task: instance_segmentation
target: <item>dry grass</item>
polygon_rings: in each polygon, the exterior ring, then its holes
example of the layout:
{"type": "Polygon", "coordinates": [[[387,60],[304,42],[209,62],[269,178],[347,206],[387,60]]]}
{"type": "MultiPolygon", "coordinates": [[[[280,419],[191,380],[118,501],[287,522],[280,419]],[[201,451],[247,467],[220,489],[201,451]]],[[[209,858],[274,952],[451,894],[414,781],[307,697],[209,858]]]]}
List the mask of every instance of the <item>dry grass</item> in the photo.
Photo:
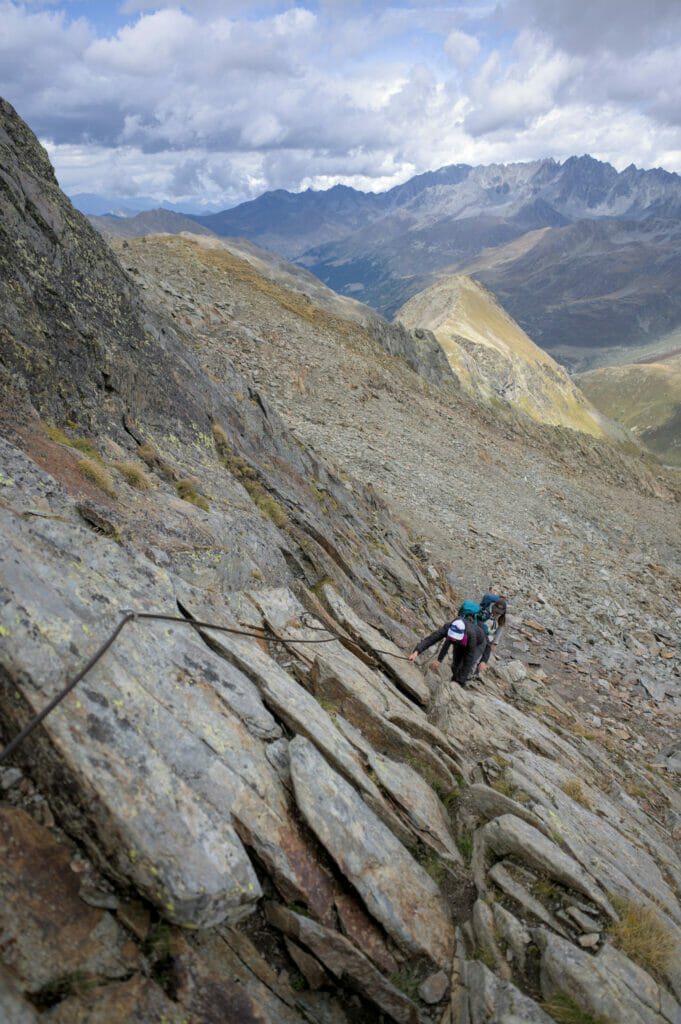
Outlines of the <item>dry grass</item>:
{"type": "Polygon", "coordinates": [[[543,1008],[553,1019],[558,1024],[614,1024],[602,1015],[595,1016],[583,1010],[569,993],[563,992],[555,992],[550,999],[542,1004],[543,1008]]]}
{"type": "Polygon", "coordinates": [[[500,777],[491,783],[491,788],[503,795],[512,799],[516,798],[517,789],[510,780],[503,776],[500,777]]]}
{"type": "Polygon", "coordinates": [[[201,508],[205,511],[210,511],[210,506],[207,498],[196,490],[198,482],[195,478],[182,478],[176,482],[176,489],[180,498],[201,508]]]}
{"type": "Polygon", "coordinates": [[[562,791],[573,800],[589,810],[592,810],[592,805],[580,782],[576,779],[569,779],[561,785],[562,791]]]}
{"type": "Polygon", "coordinates": [[[78,463],[80,471],[100,489],[112,497],[116,497],[116,492],[114,482],[112,477],[108,470],[100,463],[87,456],[80,459],[78,463]]]}
{"type": "Polygon", "coordinates": [[[152,481],[150,476],[135,462],[131,460],[123,462],[115,462],[114,466],[130,486],[139,490],[149,490],[152,486],[152,481]]]}
{"type": "Polygon", "coordinates": [[[144,461],[151,470],[159,472],[165,479],[173,480],[176,478],[176,474],[172,467],[163,459],[153,445],[146,441],[139,447],[138,452],[139,457],[144,461]]]}
{"type": "Polygon", "coordinates": [[[228,437],[223,427],[217,423],[213,423],[211,428],[218,453],[223,458],[227,457],[231,452],[228,437]]]}
{"type": "Polygon", "coordinates": [[[675,943],[673,934],[663,921],[660,915],[652,906],[616,899],[612,899],[613,904],[619,915],[619,920],[611,927],[609,935],[612,942],[628,956],[657,978],[662,977],[671,965],[675,954],[675,943]]]}
{"type": "Polygon", "coordinates": [[[533,885],[532,890],[534,894],[543,899],[550,899],[555,898],[558,894],[558,889],[555,883],[552,879],[546,877],[538,879],[533,885]]]}

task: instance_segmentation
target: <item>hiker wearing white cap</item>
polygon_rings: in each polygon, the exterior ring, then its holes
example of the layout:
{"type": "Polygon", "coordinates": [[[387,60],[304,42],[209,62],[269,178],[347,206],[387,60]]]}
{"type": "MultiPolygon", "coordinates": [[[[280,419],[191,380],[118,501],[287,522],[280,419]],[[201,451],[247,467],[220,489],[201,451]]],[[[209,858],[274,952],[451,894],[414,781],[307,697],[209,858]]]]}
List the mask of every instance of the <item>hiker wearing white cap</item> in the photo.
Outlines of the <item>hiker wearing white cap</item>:
{"type": "Polygon", "coordinates": [[[419,654],[441,640],[444,641],[436,659],[432,668],[438,668],[443,660],[450,646],[452,647],[452,680],[465,688],[485,650],[487,639],[484,629],[477,624],[458,618],[446,623],[440,628],[423,639],[416,647],[409,658],[411,662],[415,661],[419,654]]]}

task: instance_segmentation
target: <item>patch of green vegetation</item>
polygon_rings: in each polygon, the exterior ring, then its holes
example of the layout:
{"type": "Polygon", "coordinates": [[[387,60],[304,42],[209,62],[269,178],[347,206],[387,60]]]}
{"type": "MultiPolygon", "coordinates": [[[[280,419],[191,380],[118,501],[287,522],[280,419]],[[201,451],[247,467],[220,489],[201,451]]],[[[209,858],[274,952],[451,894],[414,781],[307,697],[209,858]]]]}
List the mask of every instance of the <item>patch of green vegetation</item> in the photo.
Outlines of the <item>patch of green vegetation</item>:
{"type": "Polygon", "coordinates": [[[435,851],[427,850],[418,858],[421,865],[428,874],[438,886],[442,884],[446,876],[446,868],[440,856],[435,851]]]}
{"type": "Polygon", "coordinates": [[[493,970],[495,966],[495,958],[492,949],[486,945],[482,945],[473,949],[471,959],[480,961],[491,970],[493,970]]]}
{"type": "Polygon", "coordinates": [[[44,428],[47,434],[56,442],[73,448],[79,451],[93,460],[103,464],[103,461],[98,451],[94,440],[90,438],[69,438],[59,427],[44,424],[44,428]]]}
{"type": "Polygon", "coordinates": [[[554,881],[548,877],[539,879],[533,884],[532,889],[533,893],[539,897],[545,899],[555,898],[558,894],[558,889],[554,881]]]}
{"type": "Polygon", "coordinates": [[[572,996],[566,992],[559,991],[542,1004],[543,1008],[553,1019],[558,1024],[615,1024],[607,1018],[600,1015],[594,1016],[581,1008],[572,996]]]}
{"type": "Polygon", "coordinates": [[[94,440],[87,438],[73,438],[68,443],[74,448],[95,461],[102,463],[104,463],[96,447],[94,440]]]}
{"type": "Polygon", "coordinates": [[[404,993],[408,998],[414,1000],[418,999],[418,990],[421,983],[420,973],[416,968],[409,966],[404,966],[398,971],[394,973],[390,976],[390,980],[394,986],[404,993]]]}
{"type": "Polygon", "coordinates": [[[175,482],[175,486],[178,494],[181,499],[197,506],[209,512],[210,506],[207,498],[196,490],[197,481],[193,478],[183,478],[175,482]]]}
{"type": "Polygon", "coordinates": [[[459,835],[457,835],[455,840],[458,848],[463,858],[466,865],[470,865],[473,851],[473,835],[467,832],[463,832],[459,835]]]}
{"type": "Polygon", "coordinates": [[[277,527],[282,528],[288,523],[288,517],[284,509],[275,499],[268,495],[264,494],[256,499],[256,504],[260,509],[277,527]]]}
{"type": "Polygon", "coordinates": [[[305,906],[296,902],[291,902],[293,903],[288,904],[287,909],[288,909],[299,916],[308,917],[308,919],[311,915],[305,906]]]}
{"type": "Polygon", "coordinates": [[[70,445],[71,443],[70,439],[66,436],[60,428],[47,424],[43,424],[45,430],[49,437],[56,442],[61,444],[70,445]]]}

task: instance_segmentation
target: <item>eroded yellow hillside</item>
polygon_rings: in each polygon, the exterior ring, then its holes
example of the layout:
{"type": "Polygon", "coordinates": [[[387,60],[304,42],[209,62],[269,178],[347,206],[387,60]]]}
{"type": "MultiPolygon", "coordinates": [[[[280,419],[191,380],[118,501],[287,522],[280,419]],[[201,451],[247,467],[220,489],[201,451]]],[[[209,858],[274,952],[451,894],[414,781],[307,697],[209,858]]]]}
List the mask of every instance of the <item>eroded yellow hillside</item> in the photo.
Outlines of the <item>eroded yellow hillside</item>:
{"type": "Polygon", "coordinates": [[[539,422],[570,427],[596,436],[617,435],[618,431],[586,399],[565,370],[546,352],[538,347],[485,288],[465,275],[453,275],[443,278],[411,299],[398,312],[395,318],[409,328],[424,328],[432,331],[444,350],[452,368],[466,391],[493,402],[502,399],[539,422]]]}

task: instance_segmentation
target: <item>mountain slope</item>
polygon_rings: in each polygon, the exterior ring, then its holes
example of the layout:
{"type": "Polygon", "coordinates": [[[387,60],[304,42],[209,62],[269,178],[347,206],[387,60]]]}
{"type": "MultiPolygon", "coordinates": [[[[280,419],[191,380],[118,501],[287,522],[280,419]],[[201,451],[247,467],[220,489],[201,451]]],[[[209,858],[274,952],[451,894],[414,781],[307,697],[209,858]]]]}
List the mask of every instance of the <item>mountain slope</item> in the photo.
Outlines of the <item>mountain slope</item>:
{"type": "Polygon", "coordinates": [[[488,291],[465,275],[444,278],[414,297],[396,313],[396,318],[410,328],[422,327],[432,331],[442,347],[455,374],[467,392],[489,402],[502,399],[539,422],[570,427],[599,437],[615,432],[624,441],[624,432],[617,432],[614,423],[608,425],[594,407],[589,404],[563,368],[531,341],[488,291]]]}
{"type": "Polygon", "coordinates": [[[681,360],[677,355],[662,362],[650,362],[597,369],[579,376],[579,384],[596,407],[632,431],[665,462],[681,467],[681,360]]]}
{"type": "Polygon", "coordinates": [[[0,694],[0,734],[6,743],[53,697],[64,696],[0,765],[0,1019],[30,1024],[262,1021],[286,1024],[441,1024],[442,1019],[559,1021],[568,995],[583,1015],[672,1023],[681,1013],[681,890],[678,720],[681,705],[679,476],[619,446],[473,401],[446,375],[436,387],[359,322],[324,309],[265,267],[210,241],[162,235],[107,247],[59,191],[43,150],[9,105],[0,104],[0,694]],[[447,622],[462,598],[500,586],[510,599],[506,638],[483,676],[466,690],[407,658],[417,638],[447,622]],[[632,922],[646,921],[647,950],[628,943],[632,922]]]}
{"type": "Polygon", "coordinates": [[[156,209],[147,211],[128,217],[116,216],[108,214],[102,215],[91,215],[87,218],[100,232],[106,239],[117,238],[134,238],[161,232],[180,234],[187,231],[197,234],[211,236],[212,232],[198,224],[186,216],[163,209],[156,209]]]}
{"type": "Polygon", "coordinates": [[[652,344],[681,322],[678,300],[681,183],[678,176],[658,169],[643,172],[632,165],[619,173],[609,165],[585,156],[558,163],[550,159],[524,164],[471,167],[459,164],[420,176],[384,194],[366,194],[338,187],[328,192],[293,194],[279,191],[198,222],[221,234],[240,235],[301,263],[336,291],[359,298],[388,316],[437,277],[454,272],[471,274],[493,291],[526,332],[560,360],[572,365],[585,365],[597,350],[652,344]],[[510,246],[530,233],[551,229],[547,235],[518,244],[527,251],[515,257],[510,246]]]}

